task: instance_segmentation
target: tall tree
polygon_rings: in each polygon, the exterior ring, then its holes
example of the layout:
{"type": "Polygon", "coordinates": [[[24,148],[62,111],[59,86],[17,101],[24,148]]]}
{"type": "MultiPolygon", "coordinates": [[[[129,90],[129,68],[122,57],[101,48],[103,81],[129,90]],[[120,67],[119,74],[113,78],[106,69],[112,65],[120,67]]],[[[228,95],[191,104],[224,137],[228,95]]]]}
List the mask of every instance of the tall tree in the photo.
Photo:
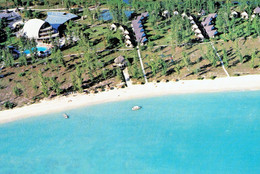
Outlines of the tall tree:
{"type": "Polygon", "coordinates": [[[45,97],[48,97],[49,94],[49,90],[47,85],[47,81],[45,77],[43,77],[43,75],[41,71],[39,71],[38,74],[38,76],[40,80],[41,89],[45,97]]]}

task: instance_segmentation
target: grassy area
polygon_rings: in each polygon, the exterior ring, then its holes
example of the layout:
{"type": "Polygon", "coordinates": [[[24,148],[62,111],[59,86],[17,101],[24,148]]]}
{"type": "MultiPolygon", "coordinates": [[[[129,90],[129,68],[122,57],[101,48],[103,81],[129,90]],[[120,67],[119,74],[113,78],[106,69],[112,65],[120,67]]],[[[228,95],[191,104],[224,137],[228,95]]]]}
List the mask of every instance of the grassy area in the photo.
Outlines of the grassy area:
{"type": "Polygon", "coordinates": [[[235,42],[230,41],[228,42],[222,42],[214,46],[219,50],[221,56],[222,55],[221,51],[224,47],[228,52],[228,57],[229,65],[227,69],[227,70],[232,76],[237,75],[257,74],[259,73],[260,60],[259,45],[260,43],[259,38],[250,38],[246,40],[242,39],[240,40],[238,45],[241,53],[244,59],[243,63],[240,63],[240,59],[239,58],[235,53],[235,42]],[[254,65],[253,67],[251,66],[252,62],[252,54],[255,50],[257,52],[256,57],[254,61],[254,65]]]}
{"type": "MultiPolygon", "coordinates": [[[[221,77],[226,76],[221,66],[217,56],[215,56],[217,63],[216,67],[212,65],[210,61],[206,59],[203,59],[202,55],[206,53],[209,43],[204,43],[200,44],[195,44],[190,47],[176,47],[174,52],[170,46],[162,48],[158,47],[157,49],[149,50],[142,51],[142,55],[146,72],[148,76],[149,81],[167,79],[165,80],[186,79],[184,80],[193,79],[201,79],[205,78],[209,79],[215,77],[221,77]],[[165,75],[163,73],[161,67],[157,74],[155,75],[152,74],[151,63],[150,62],[157,58],[163,59],[167,64],[167,71],[165,75]],[[186,52],[191,62],[189,67],[185,66],[183,62],[183,53],[186,52]],[[179,72],[175,69],[179,67],[179,72]],[[174,53],[173,60],[172,58],[173,52],[174,53]]],[[[230,42],[219,42],[218,44],[214,44],[218,51],[221,57],[223,48],[227,49],[228,53],[228,57],[229,65],[227,68],[227,70],[231,76],[238,75],[251,74],[255,74],[259,73],[259,65],[260,61],[259,59],[260,55],[258,53],[254,63],[255,64],[254,68],[251,67],[251,63],[250,61],[252,52],[259,48],[259,38],[254,39],[253,38],[240,42],[239,46],[242,54],[245,59],[243,63],[239,63],[239,58],[235,54],[233,49],[236,42],[228,41],[230,42]]]]}
{"type": "MultiPolygon", "coordinates": [[[[6,68],[1,71],[1,75],[4,75],[5,77],[1,79],[0,87],[0,95],[1,101],[6,101],[8,100],[20,106],[26,103],[30,103],[36,101],[41,98],[43,98],[43,94],[41,90],[40,79],[37,74],[41,71],[44,77],[55,77],[60,84],[60,88],[65,92],[72,90],[72,82],[71,75],[76,73],[76,66],[78,66],[82,72],[83,83],[82,84],[83,88],[89,90],[104,87],[107,85],[114,86],[122,81],[116,77],[116,69],[117,68],[113,67],[114,59],[120,55],[127,55],[126,57],[131,63],[136,53],[133,51],[108,51],[98,54],[98,60],[101,64],[101,68],[96,68],[96,70],[92,72],[93,77],[90,77],[87,69],[84,64],[84,58],[81,56],[70,56],[65,57],[67,67],[56,66],[50,63],[44,63],[47,61],[42,61],[38,63],[31,65],[12,68],[6,68]],[[23,91],[21,96],[16,96],[13,91],[14,86],[20,89],[23,91]],[[106,77],[103,77],[103,70],[106,74],[106,77]]],[[[131,64],[129,68],[131,70],[131,64]]],[[[99,65],[95,65],[96,67],[99,65]]]]}

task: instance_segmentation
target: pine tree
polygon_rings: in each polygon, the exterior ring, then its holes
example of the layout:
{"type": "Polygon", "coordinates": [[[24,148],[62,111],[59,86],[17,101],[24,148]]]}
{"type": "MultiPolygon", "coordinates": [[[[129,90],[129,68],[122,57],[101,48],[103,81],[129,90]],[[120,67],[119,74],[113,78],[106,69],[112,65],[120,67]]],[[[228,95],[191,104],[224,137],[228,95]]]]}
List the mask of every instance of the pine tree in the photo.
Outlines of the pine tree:
{"type": "Polygon", "coordinates": [[[256,51],[254,50],[251,56],[251,62],[250,65],[252,69],[253,67],[254,69],[255,65],[256,51]]]}
{"type": "Polygon", "coordinates": [[[176,64],[174,68],[175,72],[177,72],[178,76],[180,73],[181,66],[178,64],[176,64]]]}
{"type": "Polygon", "coordinates": [[[27,66],[27,58],[25,54],[23,54],[19,57],[19,61],[21,65],[23,65],[27,66]]]}
{"type": "Polygon", "coordinates": [[[166,75],[168,66],[166,62],[162,59],[159,59],[159,64],[161,65],[162,69],[162,75],[166,75]]]}
{"type": "Polygon", "coordinates": [[[45,77],[43,77],[43,75],[41,71],[38,72],[38,76],[40,79],[41,89],[45,97],[48,97],[49,93],[49,90],[47,85],[47,81],[45,77]]]}
{"type": "Polygon", "coordinates": [[[60,88],[60,83],[58,82],[57,81],[53,76],[51,79],[50,77],[50,84],[53,90],[54,91],[55,91],[58,96],[60,94],[62,90],[60,88]]]}
{"type": "Polygon", "coordinates": [[[13,93],[14,93],[16,97],[21,96],[23,92],[22,89],[21,89],[16,86],[13,88],[13,93]]]}
{"type": "Polygon", "coordinates": [[[186,52],[182,52],[183,59],[182,60],[182,61],[185,67],[186,66],[188,70],[189,72],[190,70],[189,68],[191,64],[190,58],[188,56],[186,52]]]}
{"type": "Polygon", "coordinates": [[[122,72],[120,68],[117,68],[116,71],[116,77],[118,81],[122,81],[123,79],[123,77],[122,72]]]}
{"type": "Polygon", "coordinates": [[[238,40],[236,40],[235,43],[235,53],[237,57],[238,57],[241,64],[243,63],[244,59],[244,58],[241,52],[240,53],[239,43],[238,45],[238,40]]]}
{"type": "Polygon", "coordinates": [[[63,57],[63,55],[60,49],[58,49],[57,53],[56,51],[56,56],[55,54],[58,64],[60,64],[64,67],[66,67],[66,63],[63,57]]]}
{"type": "Polygon", "coordinates": [[[223,62],[226,67],[230,66],[229,65],[227,54],[227,52],[225,48],[224,47],[222,53],[223,51],[223,57],[222,55],[223,62]]]}

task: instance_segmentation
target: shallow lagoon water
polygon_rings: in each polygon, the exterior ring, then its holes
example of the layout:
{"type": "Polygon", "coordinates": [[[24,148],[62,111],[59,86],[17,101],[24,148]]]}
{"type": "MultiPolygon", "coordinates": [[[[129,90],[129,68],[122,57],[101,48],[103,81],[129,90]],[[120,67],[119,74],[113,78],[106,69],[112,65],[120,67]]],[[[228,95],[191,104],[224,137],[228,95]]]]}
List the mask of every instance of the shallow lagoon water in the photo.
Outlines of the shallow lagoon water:
{"type": "Polygon", "coordinates": [[[68,111],[65,112],[70,115],[70,119],[63,119],[62,113],[58,113],[35,117],[0,125],[0,173],[17,173],[21,174],[34,173],[52,173],[56,174],[79,173],[154,173],[253,173],[260,173],[260,91],[253,91],[249,92],[234,92],[176,95],[101,104],[68,111]],[[131,111],[132,105],[142,105],[142,109],[138,111],[131,111]]]}

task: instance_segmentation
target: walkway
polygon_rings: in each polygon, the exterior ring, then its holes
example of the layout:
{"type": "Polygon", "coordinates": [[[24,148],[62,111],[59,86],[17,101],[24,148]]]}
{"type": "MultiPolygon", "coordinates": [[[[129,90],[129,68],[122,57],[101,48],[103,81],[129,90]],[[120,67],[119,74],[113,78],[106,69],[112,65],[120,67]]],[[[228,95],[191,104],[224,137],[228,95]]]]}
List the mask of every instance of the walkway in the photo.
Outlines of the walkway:
{"type": "Polygon", "coordinates": [[[212,42],[210,42],[211,45],[214,50],[215,50],[216,54],[218,57],[221,63],[223,69],[227,76],[230,77],[230,76],[225,68],[224,64],[222,60],[214,46],[212,42]]]}
{"type": "Polygon", "coordinates": [[[132,82],[130,78],[129,71],[128,73],[128,68],[127,67],[123,70],[123,74],[128,88],[129,87],[132,86],[132,82]]]}
{"type": "Polygon", "coordinates": [[[140,62],[143,74],[144,75],[145,83],[148,83],[147,77],[145,71],[142,60],[141,55],[139,48],[139,46],[137,46],[137,50],[140,62]]]}

